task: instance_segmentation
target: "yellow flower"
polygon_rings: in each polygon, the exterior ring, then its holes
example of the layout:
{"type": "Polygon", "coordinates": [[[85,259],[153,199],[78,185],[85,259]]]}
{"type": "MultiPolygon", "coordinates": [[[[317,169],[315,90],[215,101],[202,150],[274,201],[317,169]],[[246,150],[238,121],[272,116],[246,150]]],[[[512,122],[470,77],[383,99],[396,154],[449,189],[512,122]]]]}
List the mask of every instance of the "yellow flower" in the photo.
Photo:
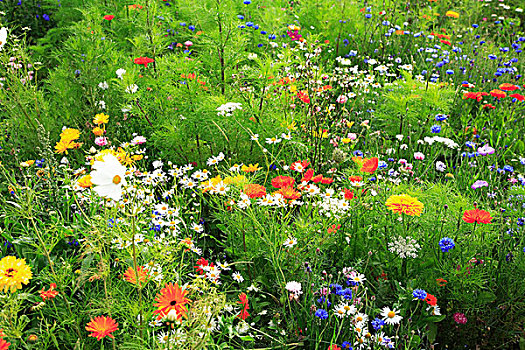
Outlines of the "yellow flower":
{"type": "Polygon", "coordinates": [[[71,146],[70,148],[72,142],[70,140],[66,140],[62,139],[55,145],[55,153],[60,153],[58,154],[65,153],[67,154],[67,150],[71,148],[71,146]]]}
{"type": "Polygon", "coordinates": [[[22,284],[28,284],[32,276],[31,268],[26,264],[25,259],[19,259],[13,256],[7,256],[0,260],[0,290],[5,292],[9,291],[13,293],[18,289],[22,289],[22,284]]]}
{"type": "Polygon", "coordinates": [[[423,203],[422,203],[415,198],[405,194],[400,195],[393,195],[388,198],[385,204],[392,212],[397,213],[404,213],[410,216],[420,216],[422,212],[424,207],[423,203]]]}
{"type": "Polygon", "coordinates": [[[78,185],[83,188],[90,188],[92,185],[91,179],[91,175],[87,175],[82,177],[77,181],[77,183],[78,185]]]}
{"type": "Polygon", "coordinates": [[[258,170],[263,169],[258,167],[259,164],[257,162],[254,166],[254,164],[250,164],[249,166],[243,165],[241,168],[242,171],[247,172],[254,172],[258,170]]]}
{"type": "Polygon", "coordinates": [[[80,135],[80,131],[76,129],[70,128],[65,128],[60,135],[61,140],[67,141],[71,141],[76,140],[78,139],[80,135]]]}
{"type": "Polygon", "coordinates": [[[243,185],[248,182],[247,181],[246,177],[243,175],[239,174],[234,177],[230,176],[229,176],[224,179],[224,183],[227,184],[239,185],[243,185]]]}
{"type": "Polygon", "coordinates": [[[459,18],[459,13],[458,13],[454,11],[447,11],[446,14],[447,17],[459,18]]]}
{"type": "Polygon", "coordinates": [[[96,114],[93,120],[93,123],[98,125],[103,124],[104,124],[108,123],[109,119],[109,115],[107,115],[103,113],[98,113],[100,114],[96,114]]]}
{"type": "Polygon", "coordinates": [[[95,136],[99,136],[103,135],[104,131],[104,130],[98,127],[95,127],[92,131],[95,136]]]}
{"type": "Polygon", "coordinates": [[[351,142],[351,139],[349,138],[344,138],[340,140],[345,144],[347,144],[351,142]]]}

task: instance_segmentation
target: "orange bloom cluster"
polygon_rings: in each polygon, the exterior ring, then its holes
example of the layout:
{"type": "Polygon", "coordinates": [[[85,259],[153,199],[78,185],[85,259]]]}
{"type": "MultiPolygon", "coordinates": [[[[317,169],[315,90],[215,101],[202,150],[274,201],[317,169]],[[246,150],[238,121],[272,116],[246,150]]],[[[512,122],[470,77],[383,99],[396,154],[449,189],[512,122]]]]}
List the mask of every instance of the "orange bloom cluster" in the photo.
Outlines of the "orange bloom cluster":
{"type": "Polygon", "coordinates": [[[258,184],[246,184],[243,190],[246,195],[250,198],[252,199],[257,198],[261,198],[266,196],[266,189],[265,187],[258,184]]]}
{"type": "Polygon", "coordinates": [[[92,337],[97,338],[98,341],[107,336],[111,338],[115,338],[111,333],[118,330],[118,323],[110,317],[103,316],[99,316],[94,318],[87,324],[85,328],[88,332],[93,332],[88,336],[92,337]]]}
{"type": "Polygon", "coordinates": [[[137,285],[138,283],[139,287],[142,283],[146,283],[150,277],[148,269],[146,269],[141,266],[138,266],[136,272],[133,267],[129,267],[126,271],[124,275],[124,279],[128,282],[133,283],[131,284],[137,285]]]}
{"type": "Polygon", "coordinates": [[[278,189],[285,187],[292,187],[295,181],[292,177],[286,176],[277,176],[271,180],[272,186],[278,189]]]}
{"type": "Polygon", "coordinates": [[[363,158],[360,156],[356,157],[352,157],[352,160],[356,163],[361,166],[360,171],[368,173],[373,174],[378,167],[378,162],[379,162],[377,157],[369,158],[363,158]]]}
{"type": "Polygon", "coordinates": [[[9,343],[2,338],[6,336],[5,334],[4,334],[2,329],[0,329],[0,350],[8,350],[9,346],[10,348],[11,343],[9,343]]]}
{"type": "Polygon", "coordinates": [[[59,293],[59,292],[55,290],[57,286],[55,283],[52,283],[49,290],[44,290],[43,288],[40,292],[40,296],[42,297],[43,301],[49,300],[55,298],[59,293]]]}
{"type": "Polygon", "coordinates": [[[274,193],[278,193],[282,195],[285,199],[292,200],[296,200],[300,198],[301,197],[301,193],[300,193],[290,186],[286,186],[281,188],[277,191],[274,193]]]}
{"type": "Polygon", "coordinates": [[[405,194],[401,195],[393,195],[388,198],[385,204],[392,212],[402,214],[400,213],[404,213],[410,216],[420,216],[422,212],[424,207],[423,203],[422,203],[415,198],[405,194]]]}
{"type": "Polygon", "coordinates": [[[296,95],[298,99],[307,104],[311,103],[310,102],[310,99],[308,95],[307,91],[302,91],[298,92],[297,95],[296,95]]]}
{"type": "Polygon", "coordinates": [[[482,100],[484,96],[488,96],[489,94],[485,92],[467,92],[463,94],[463,99],[473,99],[478,101],[479,102],[482,100]]]}
{"type": "Polygon", "coordinates": [[[493,219],[488,211],[482,210],[476,208],[471,210],[466,210],[463,215],[463,220],[467,223],[479,223],[486,224],[491,223],[492,218],[493,219]]]}

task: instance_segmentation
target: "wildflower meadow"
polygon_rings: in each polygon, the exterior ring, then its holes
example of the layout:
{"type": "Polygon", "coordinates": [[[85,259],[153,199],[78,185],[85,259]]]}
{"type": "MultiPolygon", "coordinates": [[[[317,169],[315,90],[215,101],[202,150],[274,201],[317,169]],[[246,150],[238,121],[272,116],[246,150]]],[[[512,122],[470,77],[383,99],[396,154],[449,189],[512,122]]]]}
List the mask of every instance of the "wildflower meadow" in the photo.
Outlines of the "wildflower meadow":
{"type": "Polygon", "coordinates": [[[366,349],[525,349],[525,53],[525,2],[521,0],[131,0],[0,0],[0,350],[24,349],[125,350],[269,349],[357,350],[366,349]]]}

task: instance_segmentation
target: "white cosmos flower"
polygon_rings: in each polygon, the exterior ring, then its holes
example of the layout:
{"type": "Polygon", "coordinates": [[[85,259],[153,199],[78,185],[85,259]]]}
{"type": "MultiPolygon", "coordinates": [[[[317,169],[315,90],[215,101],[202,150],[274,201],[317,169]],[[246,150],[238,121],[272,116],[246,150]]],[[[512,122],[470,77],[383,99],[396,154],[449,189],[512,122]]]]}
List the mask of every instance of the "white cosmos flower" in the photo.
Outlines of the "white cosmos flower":
{"type": "Polygon", "coordinates": [[[7,40],[7,35],[8,35],[6,27],[2,27],[0,30],[0,51],[1,51],[7,40]]]}
{"type": "Polygon", "coordinates": [[[105,154],[101,161],[95,161],[92,168],[91,177],[91,181],[94,186],[94,190],[100,197],[107,197],[117,201],[121,199],[122,195],[122,186],[126,184],[125,175],[126,169],[113,154],[105,154]]]}
{"type": "Polygon", "coordinates": [[[399,324],[399,323],[403,317],[399,315],[399,311],[394,309],[390,309],[389,307],[384,307],[381,312],[381,315],[386,323],[390,325],[399,324]]]}

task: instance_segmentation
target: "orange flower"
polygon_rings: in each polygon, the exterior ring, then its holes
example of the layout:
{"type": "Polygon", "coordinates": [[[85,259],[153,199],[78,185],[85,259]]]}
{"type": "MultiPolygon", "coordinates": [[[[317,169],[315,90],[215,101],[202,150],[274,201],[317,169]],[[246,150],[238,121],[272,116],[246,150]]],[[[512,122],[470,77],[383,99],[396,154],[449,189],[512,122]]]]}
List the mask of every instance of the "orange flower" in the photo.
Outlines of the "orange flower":
{"type": "Polygon", "coordinates": [[[376,157],[375,157],[368,159],[364,159],[363,162],[362,166],[360,170],[362,172],[370,173],[371,174],[375,172],[375,171],[378,167],[378,158],[376,157]]]}
{"type": "Polygon", "coordinates": [[[56,286],[55,282],[50,285],[50,289],[46,291],[47,290],[42,289],[40,292],[40,296],[42,297],[43,301],[45,301],[48,299],[52,299],[58,295],[59,293],[59,292],[55,290],[56,286]]]}
{"type": "Polygon", "coordinates": [[[442,287],[443,286],[444,286],[449,282],[446,280],[441,278],[437,278],[439,279],[436,279],[437,284],[442,287]]]}
{"type": "Polygon", "coordinates": [[[294,188],[290,186],[286,186],[281,188],[277,191],[274,193],[278,193],[282,195],[285,199],[294,200],[298,199],[301,197],[301,193],[297,192],[294,188]]]}
{"type": "Polygon", "coordinates": [[[156,303],[154,304],[158,309],[153,314],[158,314],[157,321],[163,318],[172,310],[176,311],[178,320],[182,320],[182,317],[188,318],[187,317],[186,313],[188,310],[186,305],[192,301],[185,297],[188,292],[187,290],[184,290],[176,283],[165,284],[165,288],[161,289],[160,293],[157,294],[155,298],[156,303]]]}
{"type": "Polygon", "coordinates": [[[500,90],[495,89],[490,92],[491,97],[492,96],[498,98],[504,98],[506,97],[506,93],[505,92],[500,90]]]}
{"type": "Polygon", "coordinates": [[[243,190],[246,195],[250,198],[261,198],[265,196],[266,196],[266,188],[263,186],[256,184],[247,184],[244,188],[243,190]]]}
{"type": "Polygon", "coordinates": [[[2,338],[0,338],[0,350],[8,350],[10,345],[12,344],[7,342],[2,338]]]}
{"type": "Polygon", "coordinates": [[[385,204],[392,212],[402,214],[400,213],[404,213],[410,216],[420,216],[422,212],[424,207],[423,203],[422,203],[415,198],[405,194],[401,195],[393,195],[388,198],[385,204]]]}
{"type": "Polygon", "coordinates": [[[261,169],[261,168],[258,167],[258,163],[256,164],[250,164],[249,166],[243,165],[241,168],[241,170],[248,173],[250,172],[254,172],[261,169]]]}
{"type": "Polygon", "coordinates": [[[100,136],[104,134],[104,130],[99,127],[95,127],[92,131],[95,136],[100,136]]]}
{"type": "Polygon", "coordinates": [[[150,276],[148,270],[143,268],[142,266],[138,266],[136,272],[133,267],[129,267],[126,271],[124,275],[124,279],[128,282],[137,285],[137,275],[138,277],[138,282],[139,286],[140,286],[142,282],[147,282],[150,276]]]}
{"type": "Polygon", "coordinates": [[[473,222],[485,224],[491,223],[492,218],[493,219],[488,211],[482,210],[476,208],[472,210],[466,210],[463,215],[463,220],[467,223],[475,223],[473,222]]]}
{"type": "Polygon", "coordinates": [[[78,186],[79,186],[83,188],[89,188],[93,185],[91,181],[91,175],[86,175],[82,177],[77,181],[78,186]]]}
{"type": "Polygon", "coordinates": [[[506,91],[514,91],[519,89],[519,87],[513,84],[508,83],[504,83],[499,86],[500,91],[501,90],[506,91]]]}
{"type": "Polygon", "coordinates": [[[97,338],[98,341],[107,336],[111,338],[115,338],[111,333],[118,330],[118,323],[110,317],[103,316],[99,316],[94,318],[87,324],[85,328],[88,332],[93,332],[88,336],[92,337],[97,338]]]}
{"type": "Polygon", "coordinates": [[[525,100],[525,96],[524,96],[520,94],[514,93],[516,94],[512,94],[508,96],[516,99],[519,101],[523,101],[525,100]]]}
{"type": "Polygon", "coordinates": [[[314,173],[314,169],[310,168],[311,169],[308,169],[301,180],[301,182],[307,182],[311,180],[312,180],[314,173]]]}
{"type": "Polygon", "coordinates": [[[279,189],[285,187],[292,187],[295,181],[294,179],[288,176],[278,176],[271,180],[272,186],[279,189]]]}
{"type": "Polygon", "coordinates": [[[459,18],[459,13],[458,13],[454,11],[447,11],[445,15],[448,17],[457,18],[459,18]]]}
{"type": "Polygon", "coordinates": [[[239,296],[240,301],[236,302],[242,305],[243,307],[240,313],[237,317],[243,320],[245,320],[249,315],[250,314],[246,311],[249,309],[248,299],[246,294],[244,293],[240,293],[239,296]]]}

